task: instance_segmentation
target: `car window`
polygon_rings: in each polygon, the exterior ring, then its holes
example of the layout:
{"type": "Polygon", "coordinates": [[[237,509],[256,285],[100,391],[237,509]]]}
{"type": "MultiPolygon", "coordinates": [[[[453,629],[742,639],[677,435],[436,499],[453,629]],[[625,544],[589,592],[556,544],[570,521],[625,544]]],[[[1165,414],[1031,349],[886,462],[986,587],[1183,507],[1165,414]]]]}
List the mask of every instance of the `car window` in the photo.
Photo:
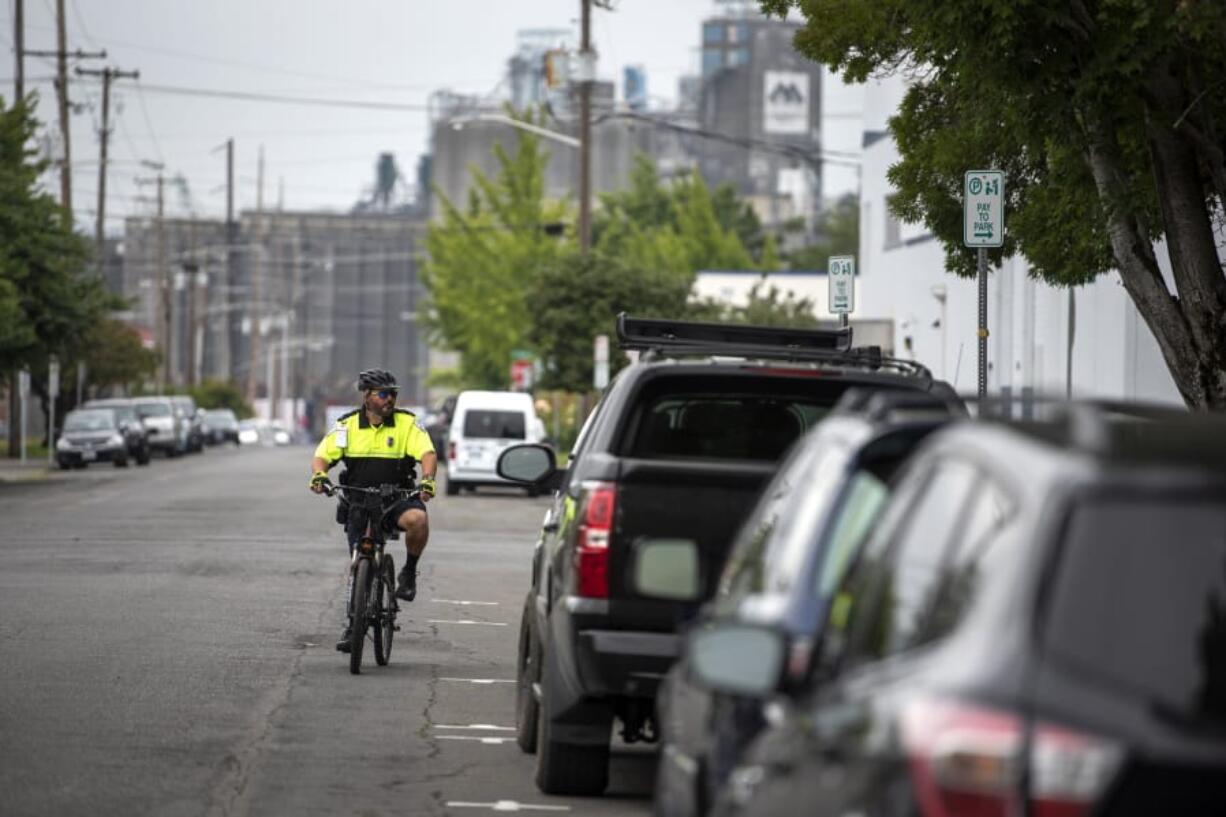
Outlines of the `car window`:
{"type": "Polygon", "coordinates": [[[1084,503],[1074,511],[1065,534],[1050,603],[1045,636],[1054,660],[1069,668],[1145,700],[1154,714],[1185,725],[1226,722],[1226,496],[1197,498],[1098,499],[1084,503]]]}
{"type": "Polygon", "coordinates": [[[107,409],[72,411],[65,417],[63,431],[70,432],[104,431],[113,429],[116,425],[113,413],[107,409]]]}
{"type": "Polygon", "coordinates": [[[1008,503],[1004,491],[991,480],[981,478],[965,515],[965,525],[959,532],[953,556],[944,563],[934,592],[931,605],[925,613],[925,630],[919,637],[925,643],[937,640],[953,631],[970,607],[985,577],[997,574],[1001,558],[1008,555],[1002,545],[1001,533],[1008,517],[1008,503]]]}
{"type": "Polygon", "coordinates": [[[718,588],[717,603],[734,602],[748,594],[762,592],[767,589],[781,589],[780,584],[794,574],[779,553],[787,540],[794,538],[796,529],[811,528],[814,523],[807,519],[822,502],[804,500],[806,496],[833,490],[830,483],[840,475],[847,456],[845,448],[837,445],[822,446],[807,444],[797,448],[766,487],[750,515],[742,526],[730,553],[718,588]]]}
{"type": "Polygon", "coordinates": [[[828,598],[832,596],[842,579],[858,546],[878,517],[889,496],[888,485],[877,476],[866,471],[858,471],[850,480],[835,516],[821,567],[816,575],[817,585],[814,589],[820,598],[828,598]]]}
{"type": "Polygon", "coordinates": [[[522,411],[509,411],[470,409],[464,414],[463,437],[477,439],[526,439],[526,418],[522,411]]]}
{"type": "Polygon", "coordinates": [[[826,407],[818,403],[758,394],[691,393],[658,395],[645,406],[628,451],[629,456],[648,459],[661,458],[733,459],[765,461],[777,461],[816,418],[824,413],[826,407]]]}
{"type": "Polygon", "coordinates": [[[928,633],[925,617],[929,610],[954,533],[963,523],[967,501],[980,475],[973,466],[960,461],[945,458],[928,474],[922,493],[894,531],[870,553],[866,551],[858,579],[861,586],[853,597],[847,658],[852,663],[880,658],[920,646],[928,633]]]}
{"type": "Polygon", "coordinates": [[[171,410],[168,405],[161,403],[143,403],[136,406],[137,413],[142,417],[156,417],[167,416],[171,414],[171,410]]]}

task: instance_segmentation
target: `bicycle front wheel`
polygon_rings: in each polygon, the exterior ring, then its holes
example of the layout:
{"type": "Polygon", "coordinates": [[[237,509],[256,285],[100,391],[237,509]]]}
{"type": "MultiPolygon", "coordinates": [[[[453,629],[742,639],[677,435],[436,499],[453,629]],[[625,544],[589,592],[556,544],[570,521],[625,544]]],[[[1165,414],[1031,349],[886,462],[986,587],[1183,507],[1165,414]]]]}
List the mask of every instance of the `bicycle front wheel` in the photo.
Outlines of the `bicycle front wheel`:
{"type": "Polygon", "coordinates": [[[381,666],[386,666],[390,659],[393,641],[395,608],[395,575],[393,561],[389,555],[382,558],[380,574],[374,585],[371,621],[376,661],[381,666]]]}
{"type": "Polygon", "coordinates": [[[352,600],[352,629],[350,657],[350,670],[352,674],[360,674],[362,658],[368,624],[368,600],[371,587],[372,569],[371,561],[365,557],[358,561],[355,570],[352,600]]]}

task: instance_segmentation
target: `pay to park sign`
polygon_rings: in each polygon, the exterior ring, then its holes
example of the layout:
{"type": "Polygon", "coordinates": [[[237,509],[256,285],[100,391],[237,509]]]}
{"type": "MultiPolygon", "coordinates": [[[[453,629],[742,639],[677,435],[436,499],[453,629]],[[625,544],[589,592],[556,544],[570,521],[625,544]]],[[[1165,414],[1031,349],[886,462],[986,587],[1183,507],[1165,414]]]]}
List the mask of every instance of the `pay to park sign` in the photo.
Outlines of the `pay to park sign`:
{"type": "Polygon", "coordinates": [[[974,170],[965,172],[964,183],[964,245],[973,248],[1001,247],[1003,243],[1003,207],[1004,175],[1002,171],[974,170]]]}

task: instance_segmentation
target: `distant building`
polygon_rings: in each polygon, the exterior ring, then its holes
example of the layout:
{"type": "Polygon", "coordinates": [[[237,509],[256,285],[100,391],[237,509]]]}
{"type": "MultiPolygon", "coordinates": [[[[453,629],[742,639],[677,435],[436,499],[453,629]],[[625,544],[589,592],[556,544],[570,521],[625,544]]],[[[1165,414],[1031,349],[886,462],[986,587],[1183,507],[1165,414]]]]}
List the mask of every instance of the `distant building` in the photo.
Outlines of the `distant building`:
{"type": "Polygon", "coordinates": [[[749,201],[767,227],[812,214],[821,200],[821,67],[798,53],[791,44],[799,24],[764,17],[748,11],[745,3],[724,4],[728,13],[702,21],[701,30],[701,82],[698,104],[698,118],[701,129],[722,135],[726,140],[706,140],[698,147],[697,162],[704,177],[712,186],[727,182],[749,201]],[[735,142],[754,140],[796,148],[796,158],[735,142]]]}
{"type": "MultiPolygon", "coordinates": [[[[424,223],[417,217],[401,214],[344,214],[313,212],[243,212],[238,220],[234,242],[227,245],[223,221],[166,219],[162,224],[166,278],[172,288],[170,360],[174,384],[210,377],[255,384],[255,397],[299,398],[311,406],[354,401],[353,378],[363,368],[379,366],[397,373],[405,404],[424,402],[428,353],[417,315],[424,295],[418,275],[424,223]]],[[[130,320],[140,330],[156,333],[160,273],[157,219],[128,218],[124,238],[123,293],[136,301],[130,320]]]]}

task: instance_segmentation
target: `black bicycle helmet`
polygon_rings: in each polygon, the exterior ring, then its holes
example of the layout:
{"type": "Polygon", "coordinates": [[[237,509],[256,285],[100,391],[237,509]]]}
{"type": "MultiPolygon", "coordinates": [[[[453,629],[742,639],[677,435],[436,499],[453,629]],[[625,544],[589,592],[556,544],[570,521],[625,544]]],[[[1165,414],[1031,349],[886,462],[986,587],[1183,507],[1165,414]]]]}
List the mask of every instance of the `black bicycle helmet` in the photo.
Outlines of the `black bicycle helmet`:
{"type": "Polygon", "coordinates": [[[398,386],[394,375],[383,369],[370,369],[361,372],[358,377],[357,384],[357,390],[362,392],[386,389],[391,390],[398,390],[398,386]]]}

